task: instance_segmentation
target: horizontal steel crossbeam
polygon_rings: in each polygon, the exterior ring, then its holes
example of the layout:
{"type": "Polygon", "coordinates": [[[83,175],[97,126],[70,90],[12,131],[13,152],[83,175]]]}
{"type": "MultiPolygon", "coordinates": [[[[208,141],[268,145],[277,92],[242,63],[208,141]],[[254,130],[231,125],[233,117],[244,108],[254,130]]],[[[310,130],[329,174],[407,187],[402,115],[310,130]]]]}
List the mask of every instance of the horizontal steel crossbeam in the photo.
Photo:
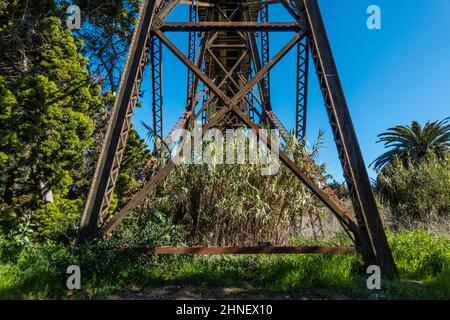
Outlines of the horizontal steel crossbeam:
{"type": "Polygon", "coordinates": [[[236,255],[245,254],[357,254],[357,248],[353,247],[329,247],[309,246],[311,247],[303,246],[289,246],[285,247],[281,246],[255,246],[253,247],[161,247],[139,248],[121,248],[118,250],[122,252],[131,251],[137,251],[145,255],[156,254],[167,255],[176,254],[187,255],[185,254],[198,255],[216,255],[225,254],[229,255],[232,254],[236,255]]]}
{"type": "Polygon", "coordinates": [[[209,31],[237,31],[254,32],[258,31],[279,32],[284,32],[291,31],[296,32],[301,30],[301,25],[296,22],[230,22],[209,21],[205,22],[178,22],[162,23],[160,30],[164,32],[177,32],[192,31],[196,32],[209,31]]]}
{"type": "MultiPolygon", "coordinates": [[[[205,108],[216,107],[211,113],[211,117],[202,128],[202,132],[219,124],[245,126],[256,131],[260,141],[273,151],[296,177],[332,211],[354,243],[355,248],[341,247],[275,247],[271,245],[254,247],[176,247],[138,248],[147,254],[270,254],[325,253],[361,253],[366,264],[380,264],[384,275],[396,275],[396,269],[383,228],[351,119],[318,4],[318,0],[242,1],[220,1],[144,0],[139,21],[136,27],[117,99],[81,224],[80,240],[91,240],[97,233],[110,234],[155,188],[157,184],[169,175],[177,166],[171,161],[150,178],[142,189],[116,214],[103,224],[105,216],[108,211],[131,123],[131,118],[137,100],[149,49],[149,38],[158,39],[187,66],[190,72],[189,90],[190,102],[177,125],[192,130],[193,123],[202,112],[196,113],[197,93],[201,80],[209,98],[205,108]],[[317,73],[327,112],[355,211],[354,217],[325,186],[327,181],[302,169],[285,153],[272,145],[271,138],[248,115],[249,104],[254,109],[252,98],[255,86],[259,86],[263,119],[268,115],[269,125],[274,124],[286,138],[289,133],[271,111],[268,80],[269,72],[299,41],[298,58],[297,112],[303,111],[302,117],[298,118],[297,129],[305,133],[306,111],[307,63],[309,50],[317,73]],[[262,7],[279,1],[294,18],[296,22],[270,22],[267,10],[263,14],[262,21],[255,21],[262,7]],[[268,32],[281,32],[292,31],[296,34],[279,52],[270,59],[268,32]],[[178,4],[188,4],[201,21],[179,22],[163,22],[178,4]],[[181,32],[185,31],[191,33],[190,52],[187,56],[165,36],[166,31],[181,32]],[[256,32],[262,33],[262,59],[259,55],[256,32]],[[195,34],[201,33],[200,47],[197,47],[195,34]],[[97,230],[98,221],[102,224],[101,230],[97,230]]],[[[157,70],[153,72],[158,83],[152,88],[154,93],[160,93],[158,56],[154,54],[151,59],[157,70]]]]}

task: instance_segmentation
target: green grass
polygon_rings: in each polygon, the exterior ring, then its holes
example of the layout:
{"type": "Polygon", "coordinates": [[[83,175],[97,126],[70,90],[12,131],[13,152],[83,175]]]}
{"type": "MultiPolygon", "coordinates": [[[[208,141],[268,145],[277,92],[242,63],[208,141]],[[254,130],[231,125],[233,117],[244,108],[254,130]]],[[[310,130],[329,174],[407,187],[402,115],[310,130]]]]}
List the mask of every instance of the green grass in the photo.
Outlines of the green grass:
{"type": "MultiPolygon", "coordinates": [[[[88,296],[104,297],[117,290],[133,286],[146,287],[156,287],[170,285],[201,287],[243,287],[247,292],[260,294],[285,293],[308,294],[325,298],[402,299],[450,299],[450,240],[431,236],[423,232],[412,232],[388,233],[395,259],[401,275],[401,280],[383,281],[381,291],[375,292],[366,289],[363,263],[358,255],[334,255],[226,256],[201,257],[183,256],[158,256],[147,257],[131,254],[119,254],[114,251],[111,244],[105,242],[85,247],[78,253],[63,245],[53,243],[21,249],[5,245],[0,246],[0,299],[32,299],[65,298],[66,293],[65,284],[65,269],[72,264],[81,265],[83,290],[77,293],[75,298],[84,298],[88,296]]],[[[312,241],[300,241],[296,244],[312,245],[312,241]]],[[[347,244],[338,239],[333,244],[347,244]]],[[[330,243],[322,241],[314,244],[324,245],[330,243]]]]}
{"type": "Polygon", "coordinates": [[[44,299],[57,296],[65,291],[63,286],[64,282],[64,275],[62,271],[67,261],[69,250],[60,245],[50,244],[37,247],[24,249],[19,251],[8,247],[3,247],[0,252],[0,299],[44,299]]]}

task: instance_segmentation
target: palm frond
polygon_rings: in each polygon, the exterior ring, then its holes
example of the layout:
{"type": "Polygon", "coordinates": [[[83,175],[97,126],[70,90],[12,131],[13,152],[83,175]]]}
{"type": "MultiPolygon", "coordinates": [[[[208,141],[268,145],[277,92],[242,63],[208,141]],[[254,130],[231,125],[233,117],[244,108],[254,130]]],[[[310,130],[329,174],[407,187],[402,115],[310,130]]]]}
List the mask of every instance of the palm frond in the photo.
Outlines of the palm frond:
{"type": "Polygon", "coordinates": [[[378,171],[382,170],[397,159],[406,162],[417,163],[427,158],[432,154],[441,158],[445,156],[450,150],[450,116],[440,121],[427,121],[423,127],[416,121],[412,121],[410,125],[405,126],[401,125],[389,128],[386,132],[379,134],[377,143],[383,143],[385,148],[391,148],[374,160],[371,164],[378,171]]]}

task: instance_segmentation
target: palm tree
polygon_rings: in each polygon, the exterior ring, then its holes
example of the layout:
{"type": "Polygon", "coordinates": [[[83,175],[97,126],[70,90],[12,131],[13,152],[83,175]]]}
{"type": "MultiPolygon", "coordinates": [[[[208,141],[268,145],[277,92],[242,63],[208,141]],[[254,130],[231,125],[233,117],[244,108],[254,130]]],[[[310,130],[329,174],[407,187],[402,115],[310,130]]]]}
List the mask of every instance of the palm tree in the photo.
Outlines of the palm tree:
{"type": "Polygon", "coordinates": [[[428,122],[422,127],[417,121],[413,121],[409,126],[398,126],[388,129],[388,131],[379,135],[377,143],[384,143],[384,147],[392,148],[377,158],[372,164],[377,171],[381,171],[398,160],[407,166],[410,162],[414,164],[426,159],[430,156],[435,156],[439,159],[445,159],[450,150],[450,117],[440,121],[428,122]]]}

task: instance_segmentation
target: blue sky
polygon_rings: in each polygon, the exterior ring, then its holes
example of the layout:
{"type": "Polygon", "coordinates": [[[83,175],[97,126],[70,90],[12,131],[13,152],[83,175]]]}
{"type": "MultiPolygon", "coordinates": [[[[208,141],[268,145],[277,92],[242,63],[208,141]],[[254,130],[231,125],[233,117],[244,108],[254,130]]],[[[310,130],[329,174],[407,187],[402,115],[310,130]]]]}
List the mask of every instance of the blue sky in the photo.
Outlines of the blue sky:
{"type": "MultiPolygon", "coordinates": [[[[429,120],[440,120],[450,115],[450,0],[319,0],[322,12],[345,93],[367,167],[383,150],[383,146],[376,143],[378,134],[397,124],[407,124],[414,120],[424,123],[429,120]],[[381,7],[382,30],[369,30],[366,26],[366,9],[371,3],[381,7]]],[[[325,131],[325,147],[321,150],[320,162],[327,163],[329,173],[342,182],[342,174],[314,69],[311,67],[309,98],[308,138],[313,143],[320,128],[325,131]]],[[[293,50],[272,70],[272,107],[290,130],[295,124],[295,50],[293,50]]],[[[186,91],[186,68],[165,48],[163,69],[165,126],[166,134],[184,108],[186,91]]],[[[141,136],[146,134],[139,122],[151,123],[149,84],[147,80],[143,84],[144,106],[136,111],[134,121],[141,136]]],[[[277,33],[271,36],[272,55],[289,40],[292,34],[277,33]]],[[[290,21],[290,17],[280,5],[272,5],[270,13],[273,21],[290,21]]],[[[187,13],[185,6],[180,5],[168,18],[173,21],[186,21],[187,13]]],[[[187,46],[187,36],[182,33],[172,33],[169,38],[184,50],[187,46]]],[[[369,175],[375,178],[375,173],[369,167],[369,175]]]]}

